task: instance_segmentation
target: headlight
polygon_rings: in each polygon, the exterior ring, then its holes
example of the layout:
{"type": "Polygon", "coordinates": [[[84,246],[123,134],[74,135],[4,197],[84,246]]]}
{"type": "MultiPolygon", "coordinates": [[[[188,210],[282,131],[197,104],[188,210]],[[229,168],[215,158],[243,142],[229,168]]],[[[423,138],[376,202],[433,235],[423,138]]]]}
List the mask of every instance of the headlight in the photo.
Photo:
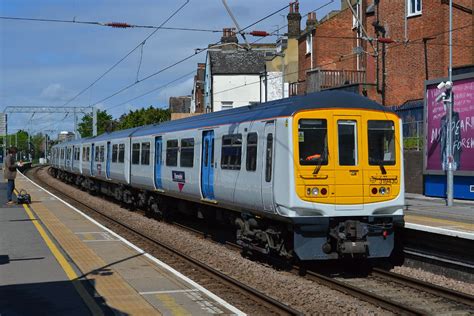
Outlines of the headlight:
{"type": "Polygon", "coordinates": [[[386,193],[386,188],[385,187],[381,187],[379,190],[379,192],[381,195],[385,195],[386,193]]]}
{"type": "Polygon", "coordinates": [[[312,189],[312,195],[316,195],[315,196],[319,194],[319,192],[318,187],[317,189],[316,187],[312,189]]]}

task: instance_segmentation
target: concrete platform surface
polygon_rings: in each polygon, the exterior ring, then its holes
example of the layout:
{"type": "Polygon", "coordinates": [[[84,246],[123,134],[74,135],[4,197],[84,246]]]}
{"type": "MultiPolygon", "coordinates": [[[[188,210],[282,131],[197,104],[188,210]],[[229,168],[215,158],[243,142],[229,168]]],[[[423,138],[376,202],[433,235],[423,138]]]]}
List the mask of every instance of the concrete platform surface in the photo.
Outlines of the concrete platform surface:
{"type": "Polygon", "coordinates": [[[435,233],[469,239],[474,239],[474,201],[467,201],[455,200],[454,205],[450,207],[446,206],[445,199],[428,197],[418,194],[406,193],[406,204],[405,215],[406,227],[414,229],[423,230],[435,233]]]}
{"type": "MultiPolygon", "coordinates": [[[[31,194],[33,202],[28,206],[0,207],[0,254],[3,259],[0,263],[0,315],[105,315],[109,314],[132,315],[204,315],[215,314],[228,315],[232,314],[243,315],[241,311],[181,274],[93,220],[81,212],[32,183],[19,173],[16,183],[17,189],[25,189],[31,194]]],[[[5,183],[0,183],[0,202],[5,203],[5,183]]]]}

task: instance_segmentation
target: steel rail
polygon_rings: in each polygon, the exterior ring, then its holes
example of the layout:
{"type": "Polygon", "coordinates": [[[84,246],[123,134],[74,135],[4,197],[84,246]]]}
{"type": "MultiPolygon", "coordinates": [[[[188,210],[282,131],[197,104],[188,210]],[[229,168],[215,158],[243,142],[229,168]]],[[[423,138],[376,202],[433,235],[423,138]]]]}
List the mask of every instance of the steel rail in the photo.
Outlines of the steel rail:
{"type": "Polygon", "coordinates": [[[395,282],[401,284],[426,292],[430,293],[437,296],[442,297],[455,302],[469,306],[474,308],[474,296],[469,294],[460,292],[433,284],[406,276],[381,269],[375,267],[372,274],[395,282]]]}
{"type": "MultiPolygon", "coordinates": [[[[302,315],[302,313],[247,285],[213,268],[156,239],[125,224],[120,221],[89,206],[83,202],[58,190],[41,180],[39,176],[35,176],[35,180],[41,183],[41,187],[46,187],[54,191],[55,194],[66,198],[97,214],[118,225],[138,236],[162,248],[207,272],[214,275],[223,280],[232,286],[235,287],[256,297],[266,304],[289,315],[302,315]]],[[[35,174],[44,167],[34,168],[35,174]]]]}

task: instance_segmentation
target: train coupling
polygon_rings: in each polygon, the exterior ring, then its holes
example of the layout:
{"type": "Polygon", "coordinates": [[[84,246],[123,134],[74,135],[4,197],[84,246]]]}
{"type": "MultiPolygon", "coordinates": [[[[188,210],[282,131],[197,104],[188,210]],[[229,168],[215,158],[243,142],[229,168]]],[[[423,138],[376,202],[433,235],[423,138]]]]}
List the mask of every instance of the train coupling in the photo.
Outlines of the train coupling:
{"type": "Polygon", "coordinates": [[[356,220],[346,220],[346,221],[338,223],[338,225],[330,229],[330,235],[334,242],[329,242],[323,245],[323,251],[328,254],[336,250],[341,257],[349,256],[356,257],[354,256],[363,257],[367,256],[369,247],[369,242],[367,241],[367,237],[369,230],[367,224],[356,220]]]}

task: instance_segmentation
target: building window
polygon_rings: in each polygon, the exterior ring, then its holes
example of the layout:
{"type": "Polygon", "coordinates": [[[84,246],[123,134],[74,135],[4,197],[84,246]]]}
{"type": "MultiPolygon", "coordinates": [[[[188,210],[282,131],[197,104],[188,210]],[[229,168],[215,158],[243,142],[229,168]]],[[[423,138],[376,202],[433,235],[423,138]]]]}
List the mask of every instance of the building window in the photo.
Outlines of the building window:
{"type": "Polygon", "coordinates": [[[266,158],[265,182],[270,182],[272,177],[272,171],[273,143],[273,137],[272,133],[271,133],[267,135],[267,139],[266,158]]]}
{"type": "Polygon", "coordinates": [[[407,16],[411,16],[420,15],[422,12],[422,0],[407,0],[407,16]]]}
{"type": "Polygon", "coordinates": [[[124,157],[125,149],[125,145],[123,144],[119,144],[119,148],[118,161],[120,163],[124,163],[124,157]]]}
{"type": "Polygon", "coordinates": [[[169,166],[177,166],[178,156],[178,148],[179,150],[178,144],[178,140],[169,140],[167,141],[166,158],[166,165],[169,166]]]}
{"type": "Polygon", "coordinates": [[[233,101],[221,101],[221,109],[224,110],[232,109],[233,107],[233,101]]]}
{"type": "Polygon", "coordinates": [[[310,31],[306,37],[306,54],[311,54],[312,50],[312,43],[313,41],[312,34],[310,31]]]}
{"type": "Polygon", "coordinates": [[[246,165],[246,170],[249,171],[254,171],[256,170],[257,160],[257,147],[258,137],[257,133],[249,133],[247,136],[247,144],[246,165]]]}
{"type": "Polygon", "coordinates": [[[140,144],[138,143],[134,143],[132,146],[132,164],[136,164],[135,165],[139,164],[140,160],[140,144]]]}
{"type": "Polygon", "coordinates": [[[112,147],[112,162],[115,163],[117,162],[118,154],[118,145],[116,144],[115,143],[112,147]]]}
{"type": "Polygon", "coordinates": [[[182,139],[181,142],[181,146],[180,165],[182,167],[193,167],[194,153],[194,141],[193,137],[188,139],[182,139]]]}
{"type": "Polygon", "coordinates": [[[141,164],[144,165],[149,165],[150,163],[150,142],[145,142],[141,144],[141,164]]]}
{"type": "Polygon", "coordinates": [[[240,170],[241,166],[242,137],[242,134],[236,134],[234,135],[227,135],[223,136],[222,141],[221,169],[225,169],[236,170],[240,170]]]}

